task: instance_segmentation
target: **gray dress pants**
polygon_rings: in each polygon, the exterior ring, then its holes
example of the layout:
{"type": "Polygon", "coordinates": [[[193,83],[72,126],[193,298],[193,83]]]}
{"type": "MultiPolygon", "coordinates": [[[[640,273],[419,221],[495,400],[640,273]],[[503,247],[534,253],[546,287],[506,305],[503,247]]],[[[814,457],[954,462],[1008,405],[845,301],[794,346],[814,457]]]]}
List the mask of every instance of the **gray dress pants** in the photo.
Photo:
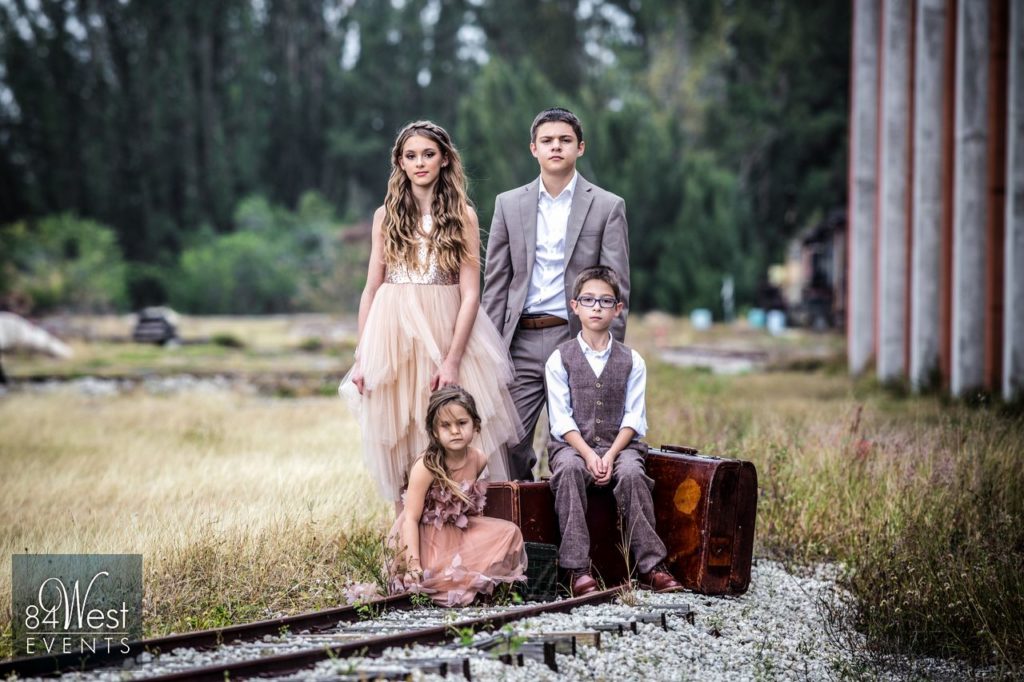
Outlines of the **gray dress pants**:
{"type": "Polygon", "coordinates": [[[545,363],[557,347],[569,339],[569,325],[562,325],[543,329],[518,329],[511,340],[510,353],[516,373],[515,379],[509,389],[525,431],[524,439],[508,450],[509,476],[511,480],[533,481],[532,470],[537,463],[537,457],[533,447],[534,434],[541,411],[546,406],[545,363]]]}

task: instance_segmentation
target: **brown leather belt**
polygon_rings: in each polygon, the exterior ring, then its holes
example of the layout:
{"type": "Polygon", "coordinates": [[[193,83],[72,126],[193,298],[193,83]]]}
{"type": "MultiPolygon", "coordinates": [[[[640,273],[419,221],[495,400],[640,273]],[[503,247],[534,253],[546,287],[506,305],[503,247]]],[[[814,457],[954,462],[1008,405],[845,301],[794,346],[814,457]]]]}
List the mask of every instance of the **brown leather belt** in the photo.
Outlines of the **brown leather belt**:
{"type": "Polygon", "coordinates": [[[567,324],[567,320],[553,315],[544,314],[540,315],[534,315],[530,316],[524,315],[520,318],[519,324],[519,328],[532,330],[549,328],[567,324]]]}

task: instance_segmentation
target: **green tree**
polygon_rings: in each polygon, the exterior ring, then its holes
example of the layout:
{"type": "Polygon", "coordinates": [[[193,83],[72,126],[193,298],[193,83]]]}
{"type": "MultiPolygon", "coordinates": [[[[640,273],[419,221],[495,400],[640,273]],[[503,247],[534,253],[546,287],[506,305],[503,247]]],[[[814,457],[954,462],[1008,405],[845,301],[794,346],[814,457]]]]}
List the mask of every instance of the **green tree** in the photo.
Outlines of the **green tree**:
{"type": "Polygon", "coordinates": [[[585,24],[578,16],[578,3],[574,0],[524,0],[514,3],[492,0],[483,3],[474,15],[485,35],[490,53],[512,64],[520,64],[527,60],[542,66],[546,76],[561,92],[576,92],[582,86],[589,61],[583,48],[585,24]]]}
{"type": "Polygon", "coordinates": [[[471,184],[471,194],[475,199],[482,229],[486,231],[490,223],[496,194],[532,181],[540,173],[537,163],[530,153],[530,125],[536,113],[550,106],[575,106],[568,97],[555,88],[532,60],[526,58],[513,64],[493,58],[466,89],[466,96],[462,98],[459,125],[454,134],[459,145],[471,184]]]}
{"type": "MultiPolygon", "coordinates": [[[[290,220],[306,192],[316,191],[349,223],[364,221],[383,198],[395,130],[414,118],[433,118],[453,132],[465,159],[485,230],[495,194],[535,178],[537,167],[527,150],[529,121],[538,110],[551,105],[569,106],[582,116],[589,146],[580,170],[627,201],[633,238],[633,272],[653,273],[664,245],[710,221],[741,254],[740,263],[716,255],[717,272],[696,289],[682,277],[668,277],[681,310],[711,294],[713,281],[733,273],[741,300],[792,234],[843,199],[850,6],[809,0],[626,0],[498,2],[494,0],[405,0],[398,2],[201,0],[97,2],[0,2],[0,224],[70,211],[112,226],[125,253],[131,304],[163,303],[182,254],[245,227],[237,209],[246,196],[263,196],[277,222],[290,220]],[[730,219],[708,212],[680,222],[688,182],[698,194],[732,192],[736,206],[730,219]]],[[[304,240],[319,246],[287,252],[327,258],[340,231],[311,231],[304,240]]],[[[655,305],[651,286],[664,287],[661,281],[634,287],[637,307],[655,305]]]]}
{"type": "Polygon", "coordinates": [[[653,270],[641,269],[642,276],[637,285],[645,290],[655,308],[684,315],[697,306],[708,308],[721,315],[720,292],[724,276],[734,276],[738,291],[749,292],[753,286],[750,268],[752,262],[742,244],[736,226],[744,223],[743,207],[736,178],[730,171],[717,164],[711,155],[704,153],[691,153],[683,161],[681,170],[680,209],[672,230],[661,231],[657,240],[659,246],[653,270]]]}
{"type": "Polygon", "coordinates": [[[736,172],[742,191],[751,205],[750,224],[746,227],[772,259],[781,258],[785,242],[810,222],[821,218],[825,211],[844,202],[845,192],[850,3],[820,3],[809,0],[764,2],[752,0],[740,0],[731,6],[722,25],[723,39],[732,55],[719,69],[725,91],[708,109],[703,145],[711,147],[736,172]]]}

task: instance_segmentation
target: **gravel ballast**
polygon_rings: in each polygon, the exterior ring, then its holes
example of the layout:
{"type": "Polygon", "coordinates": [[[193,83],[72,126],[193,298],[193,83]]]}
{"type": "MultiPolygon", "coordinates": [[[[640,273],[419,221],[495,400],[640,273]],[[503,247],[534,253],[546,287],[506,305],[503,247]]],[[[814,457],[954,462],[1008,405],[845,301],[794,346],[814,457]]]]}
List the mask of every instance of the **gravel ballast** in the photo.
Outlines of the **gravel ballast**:
{"type": "MultiPolygon", "coordinates": [[[[454,652],[470,657],[473,680],[517,680],[532,682],[553,680],[749,680],[903,679],[907,678],[949,680],[986,676],[984,671],[973,670],[947,661],[924,659],[894,663],[888,670],[879,668],[854,655],[851,647],[830,636],[822,601],[834,603],[839,594],[832,567],[823,566],[796,576],[779,563],[761,560],[754,567],[750,590],[740,597],[709,597],[687,592],[667,594],[635,592],[636,605],[620,603],[581,607],[568,614],[549,614],[516,624],[514,633],[528,637],[544,632],[586,630],[589,623],[605,621],[625,621],[646,608],[689,605],[695,617],[691,625],[680,611],[668,614],[668,631],[657,625],[639,623],[637,634],[612,635],[602,632],[600,648],[580,647],[576,656],[557,655],[557,673],[537,660],[525,660],[522,667],[507,666],[479,650],[464,648],[417,647],[388,651],[387,658],[396,662],[404,658],[451,657],[454,652]]],[[[327,679],[338,674],[358,670],[363,660],[329,661],[293,679],[327,679]]],[[[441,679],[434,675],[415,675],[415,679],[432,680],[441,679]]],[[[365,663],[371,667],[382,665],[379,660],[365,663]]]]}
{"type": "MultiPolygon", "coordinates": [[[[522,665],[505,665],[491,653],[472,646],[421,646],[391,649],[378,659],[354,657],[330,660],[280,680],[373,679],[373,671],[412,669],[413,680],[439,680],[439,675],[422,672],[407,660],[468,660],[472,679],[538,682],[548,680],[731,680],[928,679],[945,680],[996,677],[996,671],[971,669],[949,661],[926,659],[902,660],[879,666],[854,653],[861,643],[855,634],[829,635],[835,628],[822,604],[835,604],[841,593],[836,584],[834,566],[821,566],[794,574],[777,562],[762,560],[755,564],[750,590],[740,597],[709,597],[687,592],[664,594],[636,591],[613,603],[580,607],[569,613],[545,614],[503,627],[500,633],[513,640],[512,649],[545,633],[592,632],[603,625],[636,621],[635,627],[623,627],[624,635],[601,630],[599,647],[580,643],[575,655],[556,654],[554,670],[539,659],[524,656],[522,665]],[[643,622],[651,614],[665,614],[665,625],[643,622]]],[[[180,649],[158,658],[144,652],[122,668],[66,675],[65,679],[90,680],[142,679],[226,660],[243,660],[276,653],[314,649],[330,644],[331,634],[295,633],[209,651],[180,649]]],[[[430,608],[386,612],[382,616],[346,626],[349,635],[395,632],[412,627],[460,621],[498,611],[498,607],[447,610],[430,608]]],[[[465,645],[495,638],[491,632],[453,632],[465,645]]]]}

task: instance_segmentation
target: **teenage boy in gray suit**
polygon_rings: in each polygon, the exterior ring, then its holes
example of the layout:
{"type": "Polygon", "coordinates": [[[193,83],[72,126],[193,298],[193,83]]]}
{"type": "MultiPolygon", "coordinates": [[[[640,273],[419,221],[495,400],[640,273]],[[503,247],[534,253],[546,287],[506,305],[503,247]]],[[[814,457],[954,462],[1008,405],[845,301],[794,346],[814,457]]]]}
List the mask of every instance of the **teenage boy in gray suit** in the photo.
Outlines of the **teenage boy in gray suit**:
{"type": "MultiPolygon", "coordinates": [[[[497,197],[489,235],[481,306],[508,343],[517,376],[510,390],[526,433],[524,439],[508,451],[509,477],[515,480],[533,480],[532,470],[538,460],[532,446],[537,419],[545,404],[544,364],[556,347],[579,332],[580,324],[569,308],[572,284],[579,272],[594,265],[607,265],[620,274],[622,303],[628,311],[629,275],[627,224],[623,199],[587,181],[576,171],[576,161],[585,151],[582,127],[574,113],[562,108],[550,108],[539,113],[532,123],[530,149],[540,166],[540,176],[527,185],[502,193],[497,197]]],[[[620,342],[625,336],[625,314],[616,319],[610,331],[620,342]]]]}

